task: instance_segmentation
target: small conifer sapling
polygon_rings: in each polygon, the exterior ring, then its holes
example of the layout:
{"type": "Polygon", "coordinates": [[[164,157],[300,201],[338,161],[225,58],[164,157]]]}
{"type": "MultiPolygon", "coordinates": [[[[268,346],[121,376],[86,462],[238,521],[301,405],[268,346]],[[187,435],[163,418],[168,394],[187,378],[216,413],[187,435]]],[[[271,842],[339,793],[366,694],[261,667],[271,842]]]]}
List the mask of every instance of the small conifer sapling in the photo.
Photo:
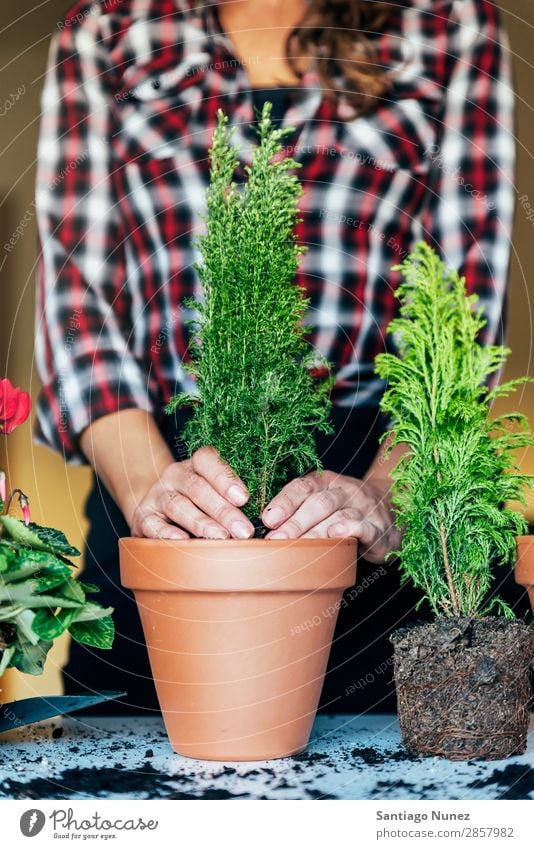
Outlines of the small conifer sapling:
{"type": "Polygon", "coordinates": [[[303,190],[294,172],[299,164],[282,152],[282,139],[292,128],[275,129],[270,118],[272,105],[266,102],[258,121],[258,141],[243,186],[234,181],[238,160],[227,118],[220,110],[210,152],[210,183],[206,193],[205,233],[197,241],[202,261],[196,267],[202,284],[203,300],[188,300],[186,305],[196,311],[189,368],[196,380],[199,395],[177,394],[166,407],[169,414],[181,406],[193,406],[193,413],[182,434],[190,453],[205,445],[213,445],[247,485],[251,496],[244,510],[251,519],[259,517],[267,504],[289,478],[321,467],[313,433],[331,431],[330,419],[329,380],[317,380],[313,373],[326,365],[306,341],[307,328],[302,321],[309,303],[302,288],[294,281],[303,247],[297,243],[298,202],[303,190]]]}
{"type": "Polygon", "coordinates": [[[504,601],[495,599],[488,603],[492,580],[492,566],[499,564],[513,566],[516,558],[516,535],[526,533],[526,518],[506,505],[511,501],[524,502],[525,488],[532,485],[533,477],[520,473],[515,451],[533,443],[526,418],[514,412],[491,418],[491,404],[495,398],[507,395],[528,378],[520,378],[489,389],[487,379],[501,369],[509,350],[499,345],[481,345],[480,333],[486,322],[475,295],[467,296],[464,278],[447,268],[430,246],[421,242],[407,259],[393,270],[400,270],[404,278],[396,293],[400,303],[400,315],[388,326],[398,345],[398,354],[386,353],[377,356],[376,372],[388,382],[381,409],[392,417],[388,445],[404,444],[409,448],[394,469],[392,494],[399,527],[404,532],[399,562],[403,577],[422,591],[435,614],[447,617],[478,617],[496,609],[509,618],[514,615],[504,601]]]}

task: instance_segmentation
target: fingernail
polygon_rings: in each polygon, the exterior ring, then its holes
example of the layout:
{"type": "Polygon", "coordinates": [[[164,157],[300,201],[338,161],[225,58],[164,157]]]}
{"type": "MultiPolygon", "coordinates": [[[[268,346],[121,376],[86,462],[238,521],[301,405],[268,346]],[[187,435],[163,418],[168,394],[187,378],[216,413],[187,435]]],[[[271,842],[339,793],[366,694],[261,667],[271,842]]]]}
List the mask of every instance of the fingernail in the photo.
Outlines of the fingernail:
{"type": "Polygon", "coordinates": [[[346,527],[342,524],[335,524],[329,527],[328,532],[330,536],[344,536],[348,535],[346,527]]]}
{"type": "Polygon", "coordinates": [[[172,529],[168,529],[161,532],[161,538],[163,539],[174,540],[179,541],[177,540],[184,541],[184,534],[179,531],[176,531],[172,529]]]}
{"type": "Polygon", "coordinates": [[[252,530],[249,526],[242,522],[236,522],[231,525],[231,529],[233,536],[242,539],[248,539],[252,534],[252,530]]]}
{"type": "Polygon", "coordinates": [[[240,487],[236,485],[232,485],[228,491],[228,495],[231,501],[237,506],[241,506],[245,504],[248,499],[247,493],[240,487]]]}
{"type": "Polygon", "coordinates": [[[206,538],[211,539],[226,539],[228,536],[227,532],[223,529],[217,526],[208,526],[205,530],[205,534],[206,538]]]}
{"type": "Polygon", "coordinates": [[[288,539],[287,534],[284,534],[286,533],[280,531],[269,535],[269,539],[288,539]]]}
{"type": "Polygon", "coordinates": [[[269,526],[273,526],[278,524],[285,518],[285,514],[282,508],[278,507],[271,508],[267,508],[265,512],[266,521],[268,522],[269,526]]]}

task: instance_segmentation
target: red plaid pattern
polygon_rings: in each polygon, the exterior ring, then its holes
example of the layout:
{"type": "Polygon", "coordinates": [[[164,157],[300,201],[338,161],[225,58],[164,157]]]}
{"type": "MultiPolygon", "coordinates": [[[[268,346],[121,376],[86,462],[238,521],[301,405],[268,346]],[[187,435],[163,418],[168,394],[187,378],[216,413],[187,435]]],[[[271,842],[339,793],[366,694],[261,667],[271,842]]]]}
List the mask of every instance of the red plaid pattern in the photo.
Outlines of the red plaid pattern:
{"type": "MultiPolygon", "coordinates": [[[[166,401],[177,390],[194,391],[191,377],[184,370],[190,340],[183,297],[200,295],[194,264],[199,258],[192,238],[201,231],[208,172],[208,150],[219,107],[229,114],[236,131],[234,141],[242,147],[239,180],[254,142],[252,101],[245,63],[239,63],[211,5],[199,9],[179,0],[94,0],[76,3],[65,15],[53,37],[42,98],[36,200],[40,246],[37,307],[37,362],[43,386],[38,402],[37,440],[62,452],[69,462],[84,462],[76,438],[97,417],[130,407],[148,409],[158,418],[166,401]]],[[[471,290],[479,293],[488,319],[486,342],[501,339],[514,198],[514,103],[508,46],[494,3],[489,0],[408,0],[395,10],[386,32],[374,35],[379,61],[393,72],[392,88],[371,115],[341,122],[324,96],[315,70],[307,72],[282,122],[295,130],[286,140],[287,150],[303,165],[298,173],[304,188],[298,237],[307,246],[298,277],[310,296],[310,340],[333,365],[336,377],[332,400],[337,405],[377,408],[384,386],[373,373],[374,356],[385,348],[385,330],[395,310],[394,290],[399,276],[390,271],[422,237],[437,246],[445,260],[465,273],[471,290]]],[[[339,79],[339,95],[343,109],[343,80],[339,79]]]]}

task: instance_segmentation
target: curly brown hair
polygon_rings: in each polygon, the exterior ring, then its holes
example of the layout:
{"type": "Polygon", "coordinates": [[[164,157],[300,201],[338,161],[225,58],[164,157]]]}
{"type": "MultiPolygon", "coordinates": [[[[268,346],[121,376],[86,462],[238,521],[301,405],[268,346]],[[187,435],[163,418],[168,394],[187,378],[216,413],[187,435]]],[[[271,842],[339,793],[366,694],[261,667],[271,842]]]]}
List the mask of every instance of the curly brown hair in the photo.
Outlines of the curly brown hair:
{"type": "MultiPolygon", "coordinates": [[[[336,101],[339,94],[340,75],[344,81],[343,93],[352,113],[351,118],[369,112],[389,88],[390,80],[387,70],[377,65],[373,37],[382,31],[395,7],[403,4],[406,0],[308,0],[307,9],[303,17],[286,38],[286,54],[289,65],[299,79],[303,76],[302,57],[311,55],[315,60],[317,70],[327,98],[336,101]]],[[[215,0],[193,0],[197,8],[213,4],[215,0]]]]}
{"type": "Polygon", "coordinates": [[[309,0],[307,11],[297,26],[289,33],[286,43],[287,59],[294,73],[301,77],[298,65],[298,57],[309,55],[315,57],[317,70],[327,97],[334,101],[338,93],[340,73],[344,81],[344,94],[347,102],[353,111],[353,117],[369,112],[389,88],[390,80],[387,70],[377,64],[372,38],[382,31],[395,7],[402,4],[402,0],[309,0]]]}

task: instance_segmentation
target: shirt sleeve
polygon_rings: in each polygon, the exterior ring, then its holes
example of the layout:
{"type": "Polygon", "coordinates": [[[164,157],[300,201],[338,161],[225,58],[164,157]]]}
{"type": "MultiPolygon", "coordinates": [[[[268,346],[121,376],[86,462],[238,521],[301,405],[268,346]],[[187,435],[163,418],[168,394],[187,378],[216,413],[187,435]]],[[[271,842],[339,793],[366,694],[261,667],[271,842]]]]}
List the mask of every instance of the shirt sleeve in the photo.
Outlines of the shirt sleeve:
{"type": "Polygon", "coordinates": [[[432,161],[428,198],[422,219],[423,237],[439,251],[447,265],[457,269],[465,276],[468,290],[478,295],[487,320],[482,340],[486,344],[501,344],[504,334],[506,298],[514,204],[515,137],[514,94],[509,46],[495,3],[488,0],[454,0],[447,49],[450,72],[437,141],[430,151],[432,161]]]}
{"type": "Polygon", "coordinates": [[[111,85],[107,54],[99,34],[98,14],[92,14],[56,33],[52,39],[41,102],[41,116],[36,183],[36,213],[39,245],[36,311],[36,362],[43,386],[37,402],[36,441],[61,452],[69,463],[86,463],[77,438],[91,422],[104,415],[133,407],[153,412],[158,404],[158,390],[141,352],[134,353],[132,306],[126,273],[124,228],[117,205],[110,140],[114,132],[111,85]]]}

